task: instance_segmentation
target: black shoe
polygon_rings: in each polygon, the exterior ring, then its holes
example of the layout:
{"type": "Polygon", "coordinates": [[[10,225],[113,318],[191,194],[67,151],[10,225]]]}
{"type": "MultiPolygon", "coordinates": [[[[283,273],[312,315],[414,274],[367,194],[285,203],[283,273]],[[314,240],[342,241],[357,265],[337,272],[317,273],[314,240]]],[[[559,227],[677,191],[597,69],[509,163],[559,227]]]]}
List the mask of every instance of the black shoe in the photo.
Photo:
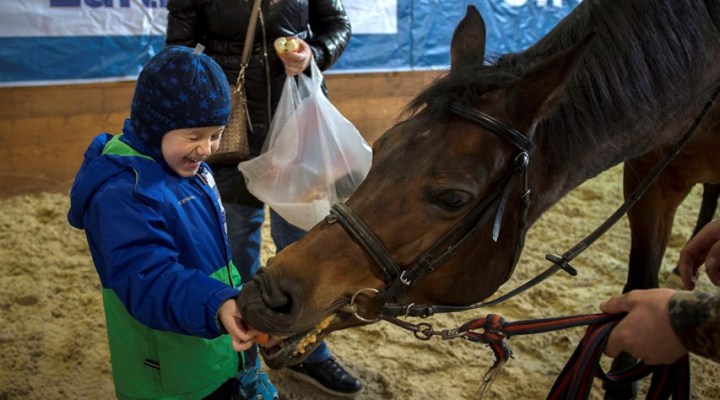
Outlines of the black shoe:
{"type": "Polygon", "coordinates": [[[315,363],[301,363],[287,368],[294,373],[293,375],[314,385],[326,392],[339,396],[354,396],[362,391],[362,385],[359,379],[353,376],[339,364],[333,357],[324,361],[315,363]]]}

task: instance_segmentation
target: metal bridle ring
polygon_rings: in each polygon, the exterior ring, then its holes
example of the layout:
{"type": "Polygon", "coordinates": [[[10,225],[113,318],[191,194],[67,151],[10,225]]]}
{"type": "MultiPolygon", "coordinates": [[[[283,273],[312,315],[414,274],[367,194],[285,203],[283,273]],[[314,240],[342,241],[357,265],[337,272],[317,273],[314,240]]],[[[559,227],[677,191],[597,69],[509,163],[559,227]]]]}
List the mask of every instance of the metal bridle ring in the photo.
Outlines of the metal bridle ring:
{"type": "Polygon", "coordinates": [[[366,288],[358,291],[352,296],[349,305],[353,310],[352,312],[355,317],[359,320],[366,323],[372,323],[376,322],[381,319],[378,317],[374,319],[369,319],[362,317],[358,314],[357,309],[355,306],[355,301],[358,295],[364,292],[371,292],[376,294],[380,292],[376,289],[372,288],[366,288]]]}
{"type": "Polygon", "coordinates": [[[416,325],[416,329],[413,333],[416,338],[420,340],[426,341],[431,339],[434,334],[434,330],[432,326],[428,323],[421,322],[416,325]]]}

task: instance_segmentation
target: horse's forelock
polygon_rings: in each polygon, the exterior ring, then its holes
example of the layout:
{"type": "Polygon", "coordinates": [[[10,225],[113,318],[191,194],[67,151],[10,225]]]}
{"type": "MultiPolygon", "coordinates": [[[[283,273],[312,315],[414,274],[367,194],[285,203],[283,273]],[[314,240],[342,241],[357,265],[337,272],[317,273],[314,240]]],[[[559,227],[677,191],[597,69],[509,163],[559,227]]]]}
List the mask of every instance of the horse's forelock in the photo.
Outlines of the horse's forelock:
{"type": "Polygon", "coordinates": [[[508,71],[487,65],[476,64],[455,68],[439,77],[406,106],[403,114],[409,117],[417,115],[420,111],[424,111],[424,115],[430,118],[440,118],[446,114],[450,102],[458,101],[464,104],[475,104],[483,94],[518,77],[508,71]]]}

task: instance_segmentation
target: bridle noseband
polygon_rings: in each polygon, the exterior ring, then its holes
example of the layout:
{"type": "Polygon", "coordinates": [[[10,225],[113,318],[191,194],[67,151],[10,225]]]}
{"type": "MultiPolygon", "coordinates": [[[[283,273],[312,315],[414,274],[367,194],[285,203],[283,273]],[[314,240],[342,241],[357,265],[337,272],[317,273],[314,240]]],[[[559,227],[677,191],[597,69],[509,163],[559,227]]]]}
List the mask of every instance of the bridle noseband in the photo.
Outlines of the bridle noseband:
{"type": "MultiPolygon", "coordinates": [[[[439,312],[452,312],[471,309],[496,304],[510,297],[504,297],[488,302],[464,307],[454,306],[424,305],[389,303],[389,301],[403,295],[422,278],[445,263],[476,235],[494,213],[492,240],[497,242],[508,199],[517,179],[522,178],[522,204],[521,217],[518,225],[519,237],[513,256],[512,265],[505,279],[509,279],[523,247],[528,224],[527,218],[531,197],[527,173],[529,157],[533,144],[529,138],[503,122],[470,106],[453,101],[449,106],[449,111],[465,119],[473,122],[513,144],[519,151],[505,175],[484,199],[479,201],[464,218],[405,268],[399,266],[369,227],[344,203],[336,203],[324,221],[329,224],[339,222],[350,236],[366,251],[388,279],[389,283],[377,296],[377,300],[383,304],[381,318],[401,316],[415,316],[426,317],[439,312]]],[[[350,304],[350,310],[354,310],[354,301],[357,295],[363,292],[379,292],[374,289],[364,289],[354,295],[350,304]]],[[[510,292],[514,295],[538,283],[510,292]]],[[[359,315],[355,309],[355,316],[365,322],[373,322],[359,315]]]]}

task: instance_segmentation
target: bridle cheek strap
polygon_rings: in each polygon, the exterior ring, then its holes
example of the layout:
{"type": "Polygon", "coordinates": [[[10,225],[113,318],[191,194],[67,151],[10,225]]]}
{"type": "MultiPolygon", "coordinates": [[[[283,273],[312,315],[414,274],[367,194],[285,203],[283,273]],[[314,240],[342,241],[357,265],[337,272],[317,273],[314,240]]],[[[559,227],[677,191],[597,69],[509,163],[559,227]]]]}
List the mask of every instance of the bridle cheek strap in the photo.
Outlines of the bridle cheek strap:
{"type": "Polygon", "coordinates": [[[330,224],[339,221],[351,237],[358,242],[361,246],[373,259],[376,264],[381,268],[383,272],[391,281],[398,280],[403,272],[387,251],[380,241],[360,218],[344,203],[335,203],[332,207],[329,214],[325,219],[325,223],[330,224]]]}

